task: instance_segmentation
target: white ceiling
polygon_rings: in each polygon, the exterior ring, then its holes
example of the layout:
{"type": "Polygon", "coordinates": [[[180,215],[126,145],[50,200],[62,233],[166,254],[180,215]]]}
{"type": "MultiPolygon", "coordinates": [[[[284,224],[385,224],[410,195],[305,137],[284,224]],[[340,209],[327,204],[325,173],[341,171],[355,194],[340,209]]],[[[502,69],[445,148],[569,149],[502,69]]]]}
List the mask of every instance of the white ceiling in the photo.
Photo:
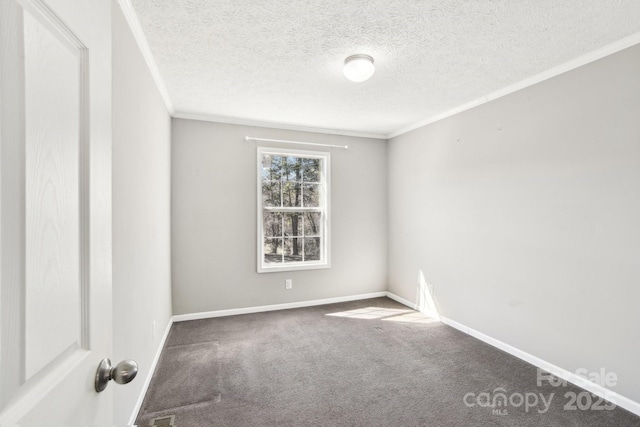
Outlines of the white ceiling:
{"type": "Polygon", "coordinates": [[[277,125],[316,128],[338,133],[390,136],[537,75],[622,40],[636,39],[640,31],[640,0],[356,0],[131,0],[176,115],[209,117],[218,121],[249,123],[265,122],[277,125]],[[352,83],[342,76],[344,58],[357,52],[375,57],[376,73],[368,82],[352,83]]]}

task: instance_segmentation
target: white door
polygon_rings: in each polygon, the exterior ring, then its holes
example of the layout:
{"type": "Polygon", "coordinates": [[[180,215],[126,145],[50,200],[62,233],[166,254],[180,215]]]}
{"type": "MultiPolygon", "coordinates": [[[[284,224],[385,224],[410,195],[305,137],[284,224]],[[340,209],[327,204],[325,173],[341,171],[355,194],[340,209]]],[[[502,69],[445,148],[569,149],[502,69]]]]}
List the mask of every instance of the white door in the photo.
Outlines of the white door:
{"type": "Polygon", "coordinates": [[[0,426],[91,426],[112,425],[112,386],[100,394],[94,390],[94,377],[100,360],[110,354],[111,336],[111,0],[0,0],[1,83],[0,91],[0,426]]]}

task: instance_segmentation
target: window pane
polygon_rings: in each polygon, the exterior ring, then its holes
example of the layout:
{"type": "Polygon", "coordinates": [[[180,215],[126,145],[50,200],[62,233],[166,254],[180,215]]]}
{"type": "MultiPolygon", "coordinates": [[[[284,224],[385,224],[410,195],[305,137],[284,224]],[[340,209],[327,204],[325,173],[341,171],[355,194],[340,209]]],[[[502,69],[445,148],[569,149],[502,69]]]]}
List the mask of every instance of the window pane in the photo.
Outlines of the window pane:
{"type": "Polygon", "coordinates": [[[305,261],[318,261],[321,259],[320,254],[320,237],[314,238],[304,238],[305,261]]]}
{"type": "Polygon", "coordinates": [[[320,190],[320,184],[303,184],[304,188],[304,207],[320,207],[320,198],[319,194],[320,190]]]}
{"type": "Polygon", "coordinates": [[[285,262],[302,262],[302,238],[294,238],[292,239],[284,239],[284,246],[285,262]]]}
{"type": "Polygon", "coordinates": [[[267,180],[280,181],[282,174],[282,157],[275,155],[264,154],[262,158],[261,173],[262,179],[267,180]]]}
{"type": "Polygon", "coordinates": [[[302,158],[296,157],[285,157],[284,161],[283,180],[293,182],[302,182],[302,158]]]}
{"type": "Polygon", "coordinates": [[[298,236],[302,236],[302,215],[299,213],[284,213],[285,225],[285,236],[291,236],[289,237],[298,236]]]}
{"type": "Polygon", "coordinates": [[[283,239],[265,238],[264,241],[264,263],[282,263],[283,239]]]}
{"type": "Polygon", "coordinates": [[[319,159],[307,158],[303,158],[302,160],[303,180],[306,182],[320,182],[319,170],[320,172],[320,164],[321,160],[319,159]]]}
{"type": "Polygon", "coordinates": [[[302,200],[301,193],[302,184],[291,182],[283,182],[283,207],[301,207],[302,200]]]}
{"type": "Polygon", "coordinates": [[[281,183],[277,181],[263,181],[262,183],[263,205],[267,207],[281,207],[281,192],[280,194],[281,183]]]}
{"type": "Polygon", "coordinates": [[[305,236],[319,236],[321,232],[321,219],[322,217],[320,212],[306,212],[304,215],[304,232],[305,236]]]}
{"type": "Polygon", "coordinates": [[[263,223],[264,235],[268,237],[282,237],[282,216],[280,213],[266,212],[263,215],[263,223]]]}

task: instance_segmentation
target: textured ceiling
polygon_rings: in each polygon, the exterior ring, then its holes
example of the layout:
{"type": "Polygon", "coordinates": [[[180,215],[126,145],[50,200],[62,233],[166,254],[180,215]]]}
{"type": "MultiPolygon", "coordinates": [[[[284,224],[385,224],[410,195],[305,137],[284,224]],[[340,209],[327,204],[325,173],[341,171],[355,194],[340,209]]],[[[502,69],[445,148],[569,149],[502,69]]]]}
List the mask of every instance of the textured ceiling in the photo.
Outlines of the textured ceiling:
{"type": "Polygon", "coordinates": [[[367,1],[289,0],[131,0],[176,112],[217,117],[221,119],[252,121],[320,128],[334,131],[388,135],[562,64],[624,38],[640,32],[640,0],[371,0],[367,1]],[[344,58],[357,52],[374,56],[377,72],[368,82],[352,83],[342,76],[344,58]]]}

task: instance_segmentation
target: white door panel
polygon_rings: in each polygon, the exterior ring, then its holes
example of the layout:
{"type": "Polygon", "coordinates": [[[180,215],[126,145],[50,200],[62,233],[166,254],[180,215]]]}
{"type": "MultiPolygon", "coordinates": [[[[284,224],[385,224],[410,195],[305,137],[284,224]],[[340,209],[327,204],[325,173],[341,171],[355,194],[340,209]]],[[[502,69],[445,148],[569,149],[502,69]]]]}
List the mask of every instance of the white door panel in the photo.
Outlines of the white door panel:
{"type": "Polygon", "coordinates": [[[82,52],[73,46],[66,46],[62,34],[55,34],[26,12],[24,16],[26,167],[26,345],[25,351],[27,380],[58,358],[87,346],[82,343],[83,316],[81,298],[86,295],[86,281],[81,280],[80,265],[85,254],[80,251],[80,237],[81,222],[88,219],[80,217],[79,184],[79,156],[81,144],[86,143],[80,135],[80,114],[83,107],[80,72],[84,64],[82,52]]]}
{"type": "Polygon", "coordinates": [[[83,426],[112,424],[112,396],[109,388],[103,393],[95,393],[93,382],[99,361],[110,354],[111,332],[111,97],[110,2],[106,0],[3,0],[0,6],[1,73],[0,128],[0,321],[0,425],[50,425],[83,426]]]}

